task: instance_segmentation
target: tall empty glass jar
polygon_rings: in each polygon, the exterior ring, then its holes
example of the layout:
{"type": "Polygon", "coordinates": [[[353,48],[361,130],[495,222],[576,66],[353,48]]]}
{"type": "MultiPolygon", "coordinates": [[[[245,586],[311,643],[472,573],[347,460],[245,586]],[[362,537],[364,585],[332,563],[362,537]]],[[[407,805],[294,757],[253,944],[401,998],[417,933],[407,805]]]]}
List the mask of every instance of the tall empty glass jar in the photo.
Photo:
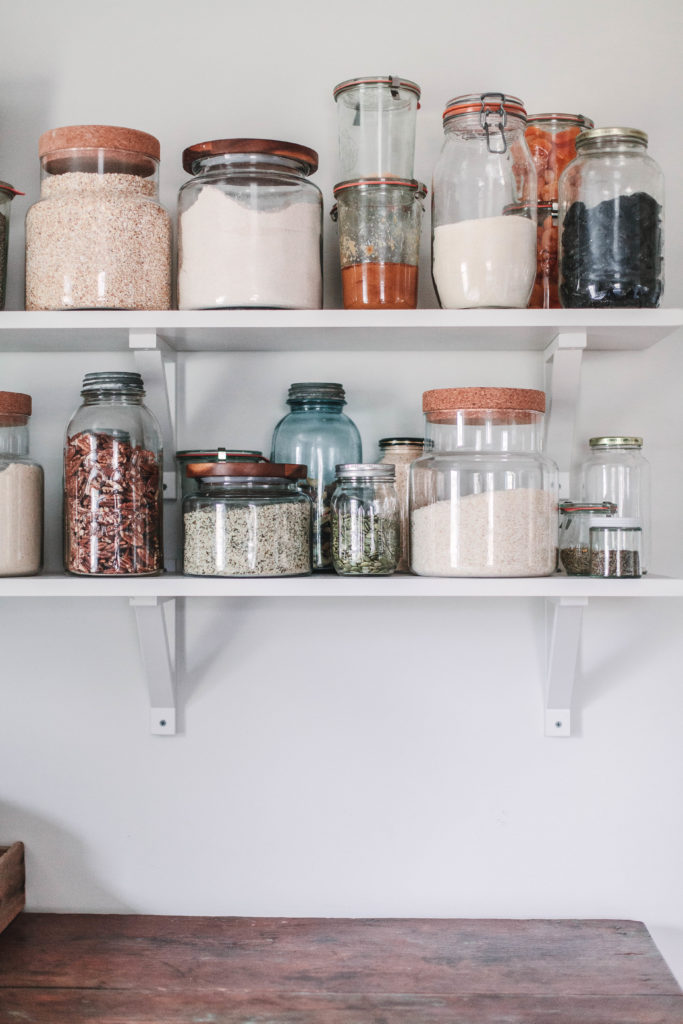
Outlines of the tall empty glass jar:
{"type": "Polygon", "coordinates": [[[5,309],[8,251],[10,215],[10,208],[11,202],[15,195],[24,195],[7,183],[0,181],[0,310],[5,309]]]}
{"type": "Polygon", "coordinates": [[[412,81],[395,76],[368,76],[344,81],[335,87],[334,96],[337,105],[340,172],[340,179],[393,177],[407,179],[413,179],[416,115],[419,105],[420,87],[412,81]]]}
{"type": "Polygon", "coordinates": [[[42,567],[43,533],[43,494],[44,484],[43,469],[29,457],[29,421],[32,410],[31,395],[11,392],[0,392],[0,576],[7,577],[36,575],[42,567]]]}
{"type": "Polygon", "coordinates": [[[536,171],[525,139],[526,113],[521,100],[501,93],[462,95],[449,101],[443,115],[445,137],[442,150],[434,170],[432,200],[432,270],[435,289],[441,306],[445,308],[500,307],[523,308],[527,306],[536,272],[536,171]]]}
{"type": "Polygon", "coordinates": [[[41,136],[39,146],[41,165],[41,199],[29,209],[26,221],[26,310],[101,309],[160,310],[171,308],[171,225],[169,216],[158,200],[159,141],[147,133],[118,127],[87,125],[52,129],[41,136]]]}
{"type": "Polygon", "coordinates": [[[428,576],[533,577],[553,574],[556,567],[558,535],[558,473],[556,465],[542,454],[545,395],[541,391],[506,388],[452,388],[424,392],[425,446],[433,446],[411,465],[411,567],[415,573],[428,576]]]}
{"type": "Polygon", "coordinates": [[[290,410],[275,427],[272,440],[271,458],[273,462],[302,464],[308,468],[308,490],[313,500],[312,538],[313,570],[327,570],[331,568],[330,502],[336,476],[336,466],[341,463],[360,463],[362,456],[360,433],[352,420],[344,414],[345,392],[341,384],[322,382],[292,383],[287,400],[290,410]]]}
{"type": "Polygon", "coordinates": [[[84,377],[81,393],[83,401],[67,427],[64,451],[64,501],[65,569],[73,574],[107,576],[152,575],[162,572],[162,443],[158,423],[143,401],[145,394],[142,378],[138,373],[116,371],[89,373],[84,377]]]}
{"type": "Polygon", "coordinates": [[[178,200],[178,303],[180,309],[243,308],[319,309],[322,305],[322,196],[316,185],[306,179],[318,169],[317,152],[292,143],[260,139],[229,139],[198,143],[183,152],[183,168],[194,176],[181,187],[178,200]]]}
{"type": "Polygon", "coordinates": [[[412,437],[386,437],[378,442],[381,454],[378,464],[395,466],[396,488],[399,506],[400,552],[397,568],[397,572],[408,572],[410,568],[410,537],[409,492],[410,464],[424,453],[424,439],[412,437]]]}
{"type": "Polygon", "coordinates": [[[344,309],[413,309],[417,307],[418,266],[425,186],[415,180],[395,179],[366,179],[339,183],[333,190],[337,203],[332,212],[333,219],[338,219],[340,254],[344,309]]]}

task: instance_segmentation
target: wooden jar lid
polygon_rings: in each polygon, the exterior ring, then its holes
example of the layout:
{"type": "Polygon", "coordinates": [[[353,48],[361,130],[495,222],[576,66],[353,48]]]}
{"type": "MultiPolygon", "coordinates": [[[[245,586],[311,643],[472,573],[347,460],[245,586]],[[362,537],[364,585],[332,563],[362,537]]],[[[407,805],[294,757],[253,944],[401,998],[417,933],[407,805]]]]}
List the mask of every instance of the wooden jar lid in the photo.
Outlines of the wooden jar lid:
{"type": "Polygon", "coordinates": [[[120,127],[101,125],[76,125],[52,129],[42,134],[39,140],[39,154],[41,158],[66,150],[77,149],[105,149],[125,151],[156,160],[160,160],[160,144],[158,139],[146,132],[120,127]]]}
{"type": "Polygon", "coordinates": [[[306,465],[272,463],[268,461],[261,462],[233,462],[191,463],[186,466],[186,476],[190,478],[217,477],[265,477],[295,480],[305,479],[307,475],[307,469],[306,465]]]}
{"type": "Polygon", "coordinates": [[[544,413],[546,409],[546,397],[543,391],[530,389],[487,387],[468,387],[464,388],[449,388],[429,390],[423,393],[423,412],[448,411],[456,411],[462,409],[487,410],[523,410],[544,413]]]}
{"type": "Polygon", "coordinates": [[[0,415],[23,415],[30,416],[32,412],[32,397],[28,394],[0,391],[0,415]]]}
{"type": "Polygon", "coordinates": [[[193,173],[193,164],[200,158],[229,154],[258,154],[279,156],[297,161],[305,165],[307,175],[314,174],[318,167],[318,153],[312,149],[301,145],[282,141],[250,138],[212,140],[196,144],[185,149],[182,158],[183,168],[189,173],[193,173]]]}

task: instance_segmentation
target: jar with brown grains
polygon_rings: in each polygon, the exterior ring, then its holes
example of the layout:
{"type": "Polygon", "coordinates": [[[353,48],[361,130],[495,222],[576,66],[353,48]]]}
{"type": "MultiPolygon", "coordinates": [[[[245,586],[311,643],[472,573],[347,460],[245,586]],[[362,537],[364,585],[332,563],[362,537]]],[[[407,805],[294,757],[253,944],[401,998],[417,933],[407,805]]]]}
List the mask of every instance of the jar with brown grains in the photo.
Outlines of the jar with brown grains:
{"type": "Polygon", "coordinates": [[[64,497],[65,569],[75,574],[104,576],[153,575],[162,572],[162,449],[159,425],[143,403],[144,387],[139,373],[117,372],[86,373],[81,392],[83,402],[68,425],[64,453],[64,497]]]}
{"type": "Polygon", "coordinates": [[[158,200],[158,169],[160,150],[158,139],[146,133],[119,127],[89,125],[58,128],[45,133],[40,137],[41,199],[29,209],[26,222],[26,310],[95,309],[161,310],[171,308],[171,225],[169,216],[158,200]]]}

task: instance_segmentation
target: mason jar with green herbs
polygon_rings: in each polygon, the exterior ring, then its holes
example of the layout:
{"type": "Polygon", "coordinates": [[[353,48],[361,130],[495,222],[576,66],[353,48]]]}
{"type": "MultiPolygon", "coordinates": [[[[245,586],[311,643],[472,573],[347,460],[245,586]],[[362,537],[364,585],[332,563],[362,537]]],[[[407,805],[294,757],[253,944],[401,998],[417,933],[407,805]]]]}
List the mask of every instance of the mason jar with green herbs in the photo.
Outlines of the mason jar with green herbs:
{"type": "Polygon", "coordinates": [[[389,575],[395,572],[400,554],[399,505],[395,482],[395,469],[394,465],[369,464],[345,464],[336,466],[337,478],[331,502],[332,536],[332,565],[339,575],[389,575]]]}

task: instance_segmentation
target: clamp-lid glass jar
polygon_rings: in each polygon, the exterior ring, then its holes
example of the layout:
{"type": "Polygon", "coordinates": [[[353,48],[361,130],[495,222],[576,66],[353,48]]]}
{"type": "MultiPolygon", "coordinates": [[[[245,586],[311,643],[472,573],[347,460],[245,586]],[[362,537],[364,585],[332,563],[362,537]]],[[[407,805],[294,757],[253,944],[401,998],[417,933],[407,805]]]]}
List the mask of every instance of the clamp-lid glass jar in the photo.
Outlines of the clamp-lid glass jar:
{"type": "Polygon", "coordinates": [[[41,163],[41,199],[29,209],[26,221],[26,310],[103,309],[159,310],[171,308],[171,225],[169,215],[158,201],[158,170],[160,151],[158,139],[144,132],[111,126],[87,125],[53,129],[43,134],[38,144],[41,163]]]}
{"type": "Polygon", "coordinates": [[[537,390],[487,387],[439,389],[423,393],[426,453],[411,464],[411,570],[422,576],[514,577],[551,575],[556,569],[558,534],[558,469],[542,452],[545,393],[537,390]]]}
{"type": "Polygon", "coordinates": [[[560,506],[559,551],[560,566],[571,576],[591,576],[590,524],[601,521],[601,517],[615,517],[617,512],[617,505],[609,502],[579,503],[571,501],[562,501],[560,506]]]}
{"type": "Polygon", "coordinates": [[[88,373],[84,378],[81,393],[83,400],[67,427],[64,454],[64,545],[66,570],[78,575],[118,576],[159,574],[163,568],[162,541],[162,445],[159,425],[143,401],[145,394],[142,378],[138,373],[115,371],[88,373]]]}
{"type": "Polygon", "coordinates": [[[398,179],[363,179],[339,183],[334,189],[336,204],[331,213],[333,220],[338,220],[341,270],[344,309],[415,309],[417,305],[418,271],[420,240],[426,186],[414,180],[398,179]]]}
{"type": "Polygon", "coordinates": [[[310,148],[286,142],[260,139],[228,139],[198,143],[183,152],[183,168],[194,176],[181,187],[178,200],[178,304],[180,309],[239,308],[321,309],[322,305],[322,197],[318,187],[306,179],[318,169],[318,154],[310,148]]]}
{"type": "Polygon", "coordinates": [[[341,575],[390,575],[396,570],[400,553],[399,510],[394,465],[366,464],[345,464],[336,467],[337,479],[331,502],[332,522],[332,561],[335,571],[341,575]]]}
{"type": "Polygon", "coordinates": [[[297,481],[305,477],[307,467],[258,462],[188,464],[186,473],[199,481],[199,490],[187,495],[183,503],[184,537],[184,574],[198,576],[269,577],[308,575],[311,571],[311,545],[310,530],[312,501],[297,485],[297,481]]]}
{"type": "Polygon", "coordinates": [[[29,455],[29,430],[28,423],[32,410],[32,397],[23,393],[0,392],[0,577],[28,576],[38,574],[42,567],[43,531],[43,501],[44,481],[43,470],[29,455]]]}
{"type": "Polygon", "coordinates": [[[498,307],[523,308],[527,306],[536,272],[536,171],[525,139],[526,113],[521,99],[500,93],[462,95],[449,101],[443,114],[444,144],[434,170],[432,202],[432,270],[434,284],[440,304],[444,308],[498,307]]]}
{"type": "Polygon", "coordinates": [[[0,310],[4,310],[6,298],[7,265],[8,255],[10,212],[10,204],[15,195],[25,195],[7,183],[0,181],[0,310]]]}
{"type": "Polygon", "coordinates": [[[637,129],[617,127],[593,129],[582,132],[576,139],[577,156],[565,169],[559,181],[560,267],[560,299],[565,308],[627,307],[658,307],[663,290],[663,223],[664,181],[660,168],[647,151],[648,135],[637,129]]]}
{"type": "Polygon", "coordinates": [[[408,437],[388,437],[379,440],[378,444],[381,454],[377,464],[394,466],[396,477],[396,488],[399,505],[400,555],[397,566],[397,572],[410,572],[410,535],[409,492],[410,464],[424,453],[424,438],[408,437]]]}
{"type": "Polygon", "coordinates": [[[368,76],[342,81],[332,91],[337,104],[340,175],[342,179],[395,177],[413,179],[416,118],[421,90],[416,83],[398,76],[368,76]]]}

